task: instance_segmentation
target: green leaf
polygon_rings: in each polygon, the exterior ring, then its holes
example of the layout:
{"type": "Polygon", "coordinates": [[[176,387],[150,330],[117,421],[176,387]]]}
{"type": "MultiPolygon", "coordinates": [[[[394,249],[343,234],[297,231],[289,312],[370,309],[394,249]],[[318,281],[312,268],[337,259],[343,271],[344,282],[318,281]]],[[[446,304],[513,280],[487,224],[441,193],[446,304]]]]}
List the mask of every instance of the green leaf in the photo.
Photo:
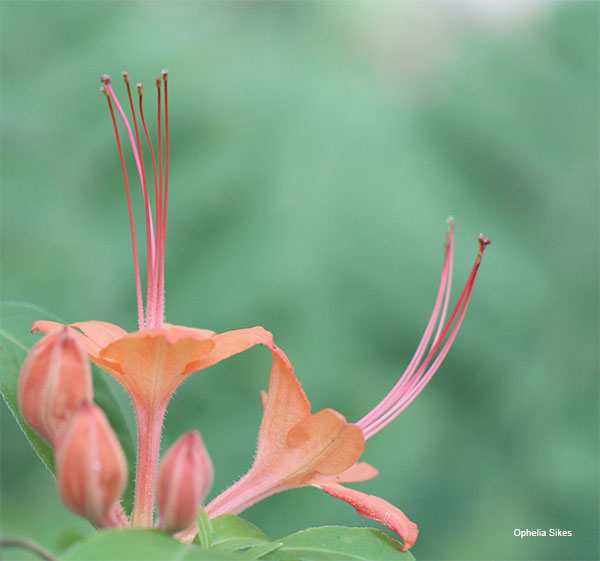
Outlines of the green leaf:
{"type": "MultiPolygon", "coordinates": [[[[3,398],[31,445],[45,465],[54,473],[53,449],[23,420],[18,407],[18,377],[23,362],[29,350],[41,337],[37,334],[29,334],[33,322],[40,319],[64,322],[60,317],[32,304],[3,300],[0,304],[0,315],[2,319],[2,326],[0,330],[0,388],[3,398]]],[[[94,400],[105,412],[123,447],[130,467],[135,466],[135,444],[131,427],[133,422],[132,411],[127,410],[127,405],[115,390],[108,374],[94,367],[94,400]]],[[[133,501],[133,486],[134,470],[130,468],[130,482],[123,497],[123,507],[130,513],[133,501]]]]}
{"type": "Polygon", "coordinates": [[[402,561],[415,560],[410,552],[402,552],[400,543],[378,530],[366,528],[352,528],[337,526],[328,526],[317,528],[311,528],[277,540],[284,545],[271,555],[262,558],[280,561],[402,561]]]}
{"type": "Polygon", "coordinates": [[[238,538],[241,537],[250,538],[261,541],[271,541],[258,527],[246,520],[237,516],[229,514],[225,514],[216,517],[211,520],[214,534],[213,537],[213,543],[217,543],[234,537],[238,538]]]}
{"type": "Polygon", "coordinates": [[[230,552],[217,552],[204,549],[192,544],[184,544],[161,532],[152,530],[107,530],[97,532],[70,547],[62,556],[62,561],[218,561],[222,560],[241,561],[249,558],[230,552]]]}
{"type": "Polygon", "coordinates": [[[37,455],[50,471],[54,474],[54,455],[51,446],[42,439],[24,420],[19,410],[18,403],[18,379],[20,370],[29,349],[40,337],[30,335],[31,324],[37,319],[60,320],[56,316],[34,305],[25,303],[9,301],[1,301],[0,306],[0,315],[2,319],[2,326],[0,330],[0,389],[3,399],[37,455]]]}
{"type": "Polygon", "coordinates": [[[200,507],[199,513],[197,519],[197,525],[198,533],[196,537],[198,542],[202,548],[209,548],[212,544],[214,531],[213,528],[212,523],[205,509],[200,507]]]}
{"type": "Polygon", "coordinates": [[[261,546],[271,541],[260,529],[251,523],[239,517],[232,515],[226,514],[217,517],[211,520],[213,532],[211,549],[216,550],[229,551],[233,551],[256,546],[261,546]]]}
{"type": "Polygon", "coordinates": [[[271,542],[267,536],[256,526],[244,519],[233,515],[226,514],[217,517],[211,520],[212,540],[211,551],[221,551],[236,552],[248,560],[253,560],[260,559],[281,547],[282,542],[271,542]]]}
{"type": "Polygon", "coordinates": [[[282,542],[268,542],[261,545],[256,545],[248,547],[241,549],[235,550],[238,555],[242,558],[249,561],[253,561],[265,558],[266,555],[275,551],[282,547],[282,542]]]}

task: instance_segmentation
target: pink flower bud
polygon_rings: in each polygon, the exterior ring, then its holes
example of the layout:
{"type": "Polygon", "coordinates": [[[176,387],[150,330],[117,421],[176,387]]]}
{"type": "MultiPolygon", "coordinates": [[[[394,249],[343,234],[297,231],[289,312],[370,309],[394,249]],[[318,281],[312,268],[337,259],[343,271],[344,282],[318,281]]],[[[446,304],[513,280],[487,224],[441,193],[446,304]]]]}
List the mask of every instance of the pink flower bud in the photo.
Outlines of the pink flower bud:
{"type": "Polygon", "coordinates": [[[159,471],[157,489],[157,500],[160,516],[158,527],[163,530],[172,534],[185,529],[195,522],[199,508],[212,483],[213,475],[212,463],[204,445],[201,435],[198,431],[192,431],[180,437],[169,449],[162,460],[159,471]]]}
{"type": "Polygon", "coordinates": [[[61,430],[83,403],[92,400],[93,390],[90,364],[85,351],[72,330],[66,327],[47,336],[36,344],[29,353],[21,370],[19,381],[19,407],[24,418],[45,440],[54,445],[61,430]]]}
{"type": "Polygon", "coordinates": [[[68,424],[58,440],[56,448],[56,461],[58,485],[62,500],[69,509],[100,527],[111,526],[114,521],[110,511],[123,491],[127,480],[127,464],[122,448],[103,411],[93,403],[85,403],[68,424]]]}

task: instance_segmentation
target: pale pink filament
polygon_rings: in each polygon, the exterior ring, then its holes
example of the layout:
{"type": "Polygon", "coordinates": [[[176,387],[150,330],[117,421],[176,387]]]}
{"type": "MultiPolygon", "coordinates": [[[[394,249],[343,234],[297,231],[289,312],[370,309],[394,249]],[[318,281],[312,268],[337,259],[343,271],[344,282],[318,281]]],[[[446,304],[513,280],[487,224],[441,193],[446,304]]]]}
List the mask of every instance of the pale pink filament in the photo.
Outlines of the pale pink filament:
{"type": "Polygon", "coordinates": [[[134,266],[136,278],[136,289],[138,305],[138,321],[140,329],[162,326],[164,311],[164,266],[165,252],[168,178],[170,153],[169,143],[167,99],[167,72],[163,70],[163,78],[157,78],[158,104],[158,151],[159,169],[157,174],[156,160],[142,108],[143,87],[138,83],[139,103],[139,110],[152,158],[155,182],[156,232],[155,237],[150,198],[148,189],[140,138],[127,72],[123,73],[127,87],[134,122],[136,142],[129,122],[113,90],[108,76],[103,76],[104,90],[107,96],[117,139],[127,195],[134,252],[134,266]],[[124,123],[130,142],[142,189],[146,218],[147,256],[147,288],[145,312],[145,319],[140,274],[139,261],[129,186],[124,159],[112,106],[111,99],[114,103],[124,123]],[[161,130],[161,83],[165,86],[165,176],[163,181],[162,135],[161,130]]]}
{"type": "Polygon", "coordinates": [[[452,273],[453,231],[453,223],[450,221],[450,230],[440,285],[433,312],[417,350],[405,372],[395,386],[377,406],[357,423],[362,429],[366,440],[374,435],[397,417],[412,402],[428,383],[444,360],[458,333],[468,307],[483,252],[490,240],[480,235],[479,239],[480,247],[475,263],[462,293],[447,323],[441,330],[446,311],[452,273]],[[431,338],[434,327],[441,309],[440,323],[429,352],[424,361],[417,367],[431,338]],[[446,300],[442,309],[441,303],[444,292],[446,300]],[[439,350],[438,355],[432,360],[439,350]]]}
{"type": "Polygon", "coordinates": [[[383,400],[358,423],[362,427],[366,427],[388,408],[392,406],[403,393],[405,384],[412,375],[424,355],[439,316],[443,298],[444,303],[436,335],[433,344],[437,341],[444,321],[448,304],[449,293],[451,288],[454,240],[454,225],[453,218],[448,218],[449,229],[444,261],[440,283],[433,310],[421,340],[410,362],[402,376],[383,400]]]}

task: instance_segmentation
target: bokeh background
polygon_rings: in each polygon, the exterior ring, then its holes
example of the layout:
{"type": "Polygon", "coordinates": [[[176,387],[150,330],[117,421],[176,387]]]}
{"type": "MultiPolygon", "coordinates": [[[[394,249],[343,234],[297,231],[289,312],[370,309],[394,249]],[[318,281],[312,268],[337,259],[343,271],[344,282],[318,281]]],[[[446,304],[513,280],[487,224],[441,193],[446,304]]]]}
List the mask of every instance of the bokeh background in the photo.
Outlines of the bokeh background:
{"type": "MultiPolygon", "coordinates": [[[[457,220],[455,299],[475,256],[480,231],[491,238],[465,324],[441,370],[408,411],[368,443],[364,458],[380,469],[380,477],[356,487],[389,499],[420,525],[421,536],[413,551],[417,559],[509,560],[596,559],[598,554],[598,2],[371,2],[366,3],[16,2],[2,1],[2,298],[36,304],[70,321],[98,319],[136,328],[131,255],[124,191],[106,102],[98,90],[100,74],[109,72],[122,96],[121,69],[149,85],[164,66],[170,69],[172,160],[167,268],[167,317],[173,323],[224,331],[258,324],[270,329],[291,359],[315,410],[331,406],[356,421],[380,400],[407,365],[426,324],[437,288],[448,215],[457,220]],[[571,529],[571,538],[516,538],[514,529],[571,529]]],[[[166,421],[163,447],[189,428],[201,429],[217,470],[212,495],[244,473],[251,464],[260,417],[259,391],[268,385],[269,352],[259,347],[191,377],[173,398],[166,421]]],[[[31,537],[57,554],[73,537],[93,530],[61,505],[52,481],[2,404],[2,535],[31,537]]],[[[243,514],[275,538],[308,526],[325,524],[372,525],[347,505],[311,488],[291,491],[264,501],[243,514]]],[[[5,559],[32,559],[24,552],[5,550],[5,559]]]]}

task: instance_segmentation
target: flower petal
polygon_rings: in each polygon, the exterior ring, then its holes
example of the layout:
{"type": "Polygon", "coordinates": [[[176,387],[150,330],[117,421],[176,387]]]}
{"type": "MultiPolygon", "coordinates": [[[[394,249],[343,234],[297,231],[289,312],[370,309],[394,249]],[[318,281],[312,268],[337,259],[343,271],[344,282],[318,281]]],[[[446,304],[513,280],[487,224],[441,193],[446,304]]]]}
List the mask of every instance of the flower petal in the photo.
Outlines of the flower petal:
{"type": "MultiPolygon", "coordinates": [[[[126,331],[120,327],[106,322],[96,321],[85,321],[66,325],[71,328],[77,335],[79,340],[84,347],[90,359],[102,367],[110,369],[116,366],[111,363],[105,364],[100,361],[100,352],[102,348],[114,341],[127,335],[126,331]]],[[[54,321],[38,320],[32,325],[31,333],[40,332],[48,334],[64,327],[65,325],[54,321]]]]}
{"type": "Polygon", "coordinates": [[[99,321],[86,321],[69,324],[69,326],[80,330],[93,342],[100,348],[104,348],[112,342],[121,338],[127,336],[127,332],[122,328],[116,325],[107,322],[99,321]]]}
{"type": "Polygon", "coordinates": [[[330,495],[345,501],[352,505],[360,515],[374,520],[386,526],[391,530],[397,533],[403,540],[403,551],[410,549],[416,541],[418,536],[418,526],[407,518],[405,514],[399,509],[383,499],[375,496],[366,494],[356,490],[347,488],[337,484],[320,483],[315,485],[330,495]]]}
{"type": "Polygon", "coordinates": [[[334,475],[324,476],[319,478],[318,482],[329,483],[360,482],[369,480],[379,475],[379,471],[375,467],[366,462],[357,462],[349,468],[342,472],[334,475]]]}
{"type": "Polygon", "coordinates": [[[232,356],[242,352],[258,344],[262,344],[272,348],[274,347],[273,338],[272,334],[268,331],[261,327],[256,327],[231,331],[219,334],[213,336],[214,347],[211,352],[203,356],[199,356],[196,360],[188,364],[185,370],[186,375],[201,369],[206,368],[232,356]]]}
{"type": "Polygon", "coordinates": [[[273,351],[273,363],[268,393],[266,399],[255,461],[248,473],[216,498],[206,508],[211,517],[227,513],[236,514],[269,496],[288,489],[311,485],[317,482],[325,484],[330,481],[329,477],[347,473],[351,477],[362,479],[374,475],[375,470],[363,467],[354,467],[364,448],[364,439],[362,431],[357,425],[347,423],[342,415],[330,408],[311,415],[309,403],[284,353],[276,347],[273,351]]]}
{"type": "Polygon", "coordinates": [[[148,329],[132,333],[111,343],[100,351],[100,358],[119,365],[117,378],[134,398],[141,399],[148,403],[158,404],[167,400],[186,375],[186,366],[198,357],[210,353],[214,346],[212,338],[199,338],[200,334],[191,334],[186,328],[170,327],[148,329]]]}
{"type": "Polygon", "coordinates": [[[297,462],[296,469],[303,465],[310,467],[307,473],[311,479],[317,474],[322,475],[334,475],[343,472],[353,466],[363,453],[365,443],[362,431],[358,426],[347,423],[340,414],[330,409],[326,409],[313,414],[301,421],[291,429],[286,438],[285,443],[292,448],[298,449],[294,455],[297,462]]]}

